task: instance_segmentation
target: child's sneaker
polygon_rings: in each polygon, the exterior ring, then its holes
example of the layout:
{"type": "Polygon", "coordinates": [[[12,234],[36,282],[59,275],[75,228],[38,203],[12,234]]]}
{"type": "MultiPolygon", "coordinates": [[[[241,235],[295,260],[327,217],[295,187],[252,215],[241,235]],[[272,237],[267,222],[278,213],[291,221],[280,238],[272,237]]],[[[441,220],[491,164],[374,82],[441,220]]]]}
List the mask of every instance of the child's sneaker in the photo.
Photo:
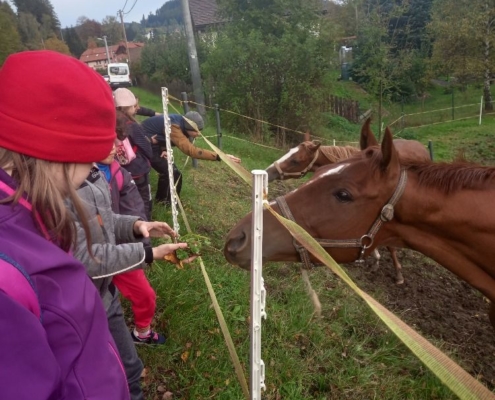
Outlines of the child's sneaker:
{"type": "Polygon", "coordinates": [[[166,340],[165,336],[151,330],[148,336],[144,337],[135,334],[135,333],[134,329],[131,333],[132,338],[135,344],[142,344],[159,345],[163,344],[167,341],[166,340]]]}

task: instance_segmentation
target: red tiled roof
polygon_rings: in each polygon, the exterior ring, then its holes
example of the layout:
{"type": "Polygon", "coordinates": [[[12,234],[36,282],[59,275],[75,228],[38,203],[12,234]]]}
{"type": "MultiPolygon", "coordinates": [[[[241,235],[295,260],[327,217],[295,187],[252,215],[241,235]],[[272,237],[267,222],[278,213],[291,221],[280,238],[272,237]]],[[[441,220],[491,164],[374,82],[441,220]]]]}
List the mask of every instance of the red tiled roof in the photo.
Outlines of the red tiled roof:
{"type": "MultiPolygon", "coordinates": [[[[88,49],[81,54],[80,60],[86,63],[98,61],[99,60],[106,61],[107,58],[106,49],[105,47],[98,47],[94,48],[88,49]]],[[[126,56],[125,44],[123,41],[116,45],[108,46],[109,55],[111,60],[119,60],[123,57],[119,57],[120,54],[124,54],[126,56]]],[[[131,59],[134,59],[133,55],[136,54],[140,55],[141,50],[144,46],[144,43],[134,42],[128,42],[129,53],[131,54],[131,59]]]]}
{"type": "Polygon", "coordinates": [[[216,0],[189,0],[189,5],[193,26],[198,29],[203,28],[207,26],[222,23],[227,21],[220,17],[217,12],[218,8],[216,0]]]}

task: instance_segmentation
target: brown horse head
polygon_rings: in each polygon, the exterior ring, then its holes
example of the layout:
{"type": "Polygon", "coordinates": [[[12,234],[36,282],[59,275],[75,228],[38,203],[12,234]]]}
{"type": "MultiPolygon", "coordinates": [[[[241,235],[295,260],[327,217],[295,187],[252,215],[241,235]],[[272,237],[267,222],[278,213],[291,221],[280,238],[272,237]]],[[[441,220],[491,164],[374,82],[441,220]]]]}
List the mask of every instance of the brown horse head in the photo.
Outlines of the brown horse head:
{"type": "MultiPolygon", "coordinates": [[[[394,191],[398,181],[400,170],[398,154],[393,144],[391,131],[387,129],[381,147],[372,147],[338,163],[319,168],[312,178],[297,189],[284,196],[296,222],[314,238],[327,239],[355,239],[365,235],[394,191]]],[[[264,220],[263,261],[298,261],[299,257],[293,245],[292,237],[288,232],[266,209],[263,216],[264,220]]],[[[234,227],[228,235],[224,250],[224,254],[228,261],[246,268],[250,266],[251,248],[251,214],[249,214],[234,227]]],[[[358,256],[360,248],[331,248],[327,250],[337,262],[353,262],[358,256]]],[[[274,202],[272,206],[275,211],[280,212],[279,208],[274,202]]],[[[367,252],[368,254],[376,246],[372,246],[367,252]]]]}
{"type": "MultiPolygon", "coordinates": [[[[284,204],[284,210],[289,208],[295,221],[315,239],[325,239],[325,250],[339,263],[350,262],[367,255],[378,245],[410,248],[428,256],[477,289],[491,301],[489,316],[492,324],[495,329],[495,267],[493,263],[495,256],[495,215],[492,211],[495,194],[495,168],[462,163],[433,163],[427,159],[423,160],[404,158],[396,148],[390,131],[387,127],[381,146],[371,146],[344,161],[318,169],[311,180],[284,196],[285,202],[272,203],[273,210],[280,212],[279,204],[284,204]]],[[[262,255],[264,261],[299,261],[299,256],[293,244],[293,238],[269,211],[265,210],[263,216],[263,244],[262,255]]],[[[241,220],[228,234],[224,249],[225,256],[230,263],[249,269],[251,262],[251,214],[241,220]]]]}
{"type": "Polygon", "coordinates": [[[291,149],[286,154],[266,168],[269,182],[277,179],[282,180],[298,177],[302,177],[307,172],[311,170],[313,160],[314,160],[321,145],[321,141],[304,141],[297,146],[291,149]]]}

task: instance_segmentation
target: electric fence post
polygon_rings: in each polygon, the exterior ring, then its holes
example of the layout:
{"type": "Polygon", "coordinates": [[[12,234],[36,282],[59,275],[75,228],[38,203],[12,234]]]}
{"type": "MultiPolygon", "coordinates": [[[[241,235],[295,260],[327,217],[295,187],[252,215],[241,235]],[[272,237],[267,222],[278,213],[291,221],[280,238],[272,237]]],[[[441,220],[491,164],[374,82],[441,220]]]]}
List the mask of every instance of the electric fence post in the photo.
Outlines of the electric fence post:
{"type": "Polygon", "coordinates": [[[165,139],[167,152],[168,172],[169,177],[170,199],[170,203],[173,222],[173,228],[179,237],[179,231],[177,203],[177,199],[175,183],[173,173],[173,166],[174,162],[173,153],[170,137],[171,131],[171,124],[168,112],[168,90],[166,87],[162,87],[162,98],[164,121],[165,139]]]}
{"type": "Polygon", "coordinates": [[[262,252],[263,230],[263,206],[268,190],[268,174],[263,170],[253,170],[253,189],[252,206],[253,210],[252,219],[252,242],[253,244],[251,252],[252,259],[251,272],[251,314],[250,333],[251,341],[250,364],[251,368],[250,391],[251,400],[261,400],[261,390],[265,390],[265,365],[261,357],[261,318],[266,318],[265,306],[266,294],[262,272],[262,252]]]}

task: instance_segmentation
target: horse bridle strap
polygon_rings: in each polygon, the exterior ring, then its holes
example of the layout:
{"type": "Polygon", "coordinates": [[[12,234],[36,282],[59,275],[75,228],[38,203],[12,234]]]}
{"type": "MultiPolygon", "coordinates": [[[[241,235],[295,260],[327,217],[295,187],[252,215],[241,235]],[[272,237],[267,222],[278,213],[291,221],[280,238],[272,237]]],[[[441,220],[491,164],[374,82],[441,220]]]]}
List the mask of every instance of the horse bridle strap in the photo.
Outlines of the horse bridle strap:
{"type": "Polygon", "coordinates": [[[274,165],[282,179],[286,176],[288,177],[291,176],[303,177],[306,173],[310,171],[317,159],[319,155],[319,149],[317,149],[315,155],[313,159],[310,163],[303,171],[292,173],[287,173],[282,170],[278,162],[275,162],[274,165]]]}
{"type": "MultiPolygon", "coordinates": [[[[340,240],[326,239],[315,239],[321,246],[330,248],[334,247],[343,248],[361,248],[360,254],[356,262],[364,262],[364,254],[366,250],[372,246],[375,237],[384,222],[392,221],[394,214],[394,208],[402,195],[405,189],[407,181],[407,173],[405,169],[401,168],[400,176],[395,190],[392,196],[387,203],[383,206],[379,216],[376,219],[367,234],[358,239],[344,239],[340,240]]],[[[296,222],[284,197],[282,196],[275,199],[280,208],[283,215],[292,221],[296,222]]],[[[309,254],[306,248],[302,247],[294,238],[294,246],[300,255],[301,259],[307,267],[311,266],[309,254]]]]}
{"type": "MultiPolygon", "coordinates": [[[[300,245],[294,237],[293,244],[299,255],[304,265],[307,269],[310,269],[312,265],[308,251],[305,247],[300,245]]],[[[296,222],[290,209],[284,197],[281,196],[276,198],[276,201],[284,217],[294,222],[296,222]]]]}

